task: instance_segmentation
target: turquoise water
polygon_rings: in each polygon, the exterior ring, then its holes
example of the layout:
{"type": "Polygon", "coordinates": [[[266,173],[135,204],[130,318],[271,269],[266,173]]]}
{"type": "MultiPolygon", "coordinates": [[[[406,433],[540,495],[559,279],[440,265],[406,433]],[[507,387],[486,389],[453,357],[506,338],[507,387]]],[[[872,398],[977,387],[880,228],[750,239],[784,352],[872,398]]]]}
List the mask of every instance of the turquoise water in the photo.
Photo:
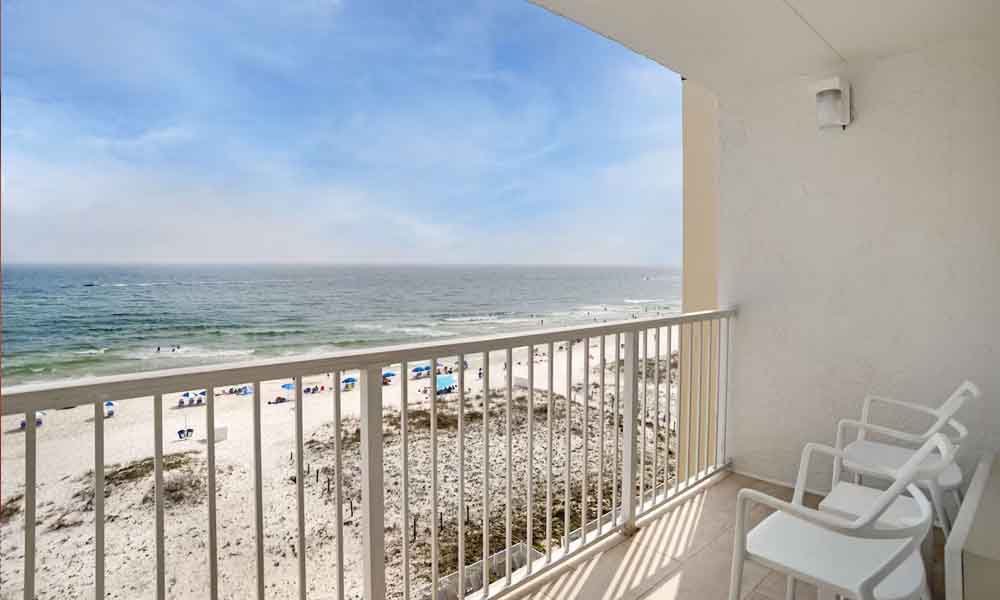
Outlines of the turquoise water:
{"type": "Polygon", "coordinates": [[[152,370],[165,368],[307,354],[349,348],[575,324],[680,311],[680,273],[678,269],[640,267],[398,266],[49,266],[8,265],[3,267],[3,385],[152,370]]]}

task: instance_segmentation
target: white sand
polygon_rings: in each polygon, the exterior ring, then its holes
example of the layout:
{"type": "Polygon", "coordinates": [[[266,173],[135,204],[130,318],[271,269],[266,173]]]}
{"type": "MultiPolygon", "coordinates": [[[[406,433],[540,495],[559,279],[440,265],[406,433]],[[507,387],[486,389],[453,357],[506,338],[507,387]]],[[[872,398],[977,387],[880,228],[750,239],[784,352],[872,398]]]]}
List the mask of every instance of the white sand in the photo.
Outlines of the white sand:
{"type": "MultiPolygon", "coordinates": [[[[38,589],[47,597],[87,596],[93,584],[93,515],[74,494],[92,483],[93,451],[93,407],[88,405],[62,411],[48,411],[38,434],[38,589]],[[60,522],[80,524],[53,529],[60,522]]],[[[219,559],[223,596],[244,597],[255,586],[253,522],[252,396],[218,395],[216,401],[215,422],[228,428],[228,440],[216,444],[219,559]]],[[[294,402],[260,407],[262,416],[266,578],[270,593],[280,597],[293,595],[297,578],[295,486],[287,479],[294,474],[294,402]]],[[[119,598],[146,597],[154,590],[155,548],[152,505],[141,502],[152,487],[151,475],[131,487],[113,488],[106,501],[106,567],[108,592],[119,598]]],[[[168,506],[166,514],[167,578],[168,594],[177,596],[200,595],[207,586],[207,504],[168,506]]],[[[123,464],[153,455],[152,398],[119,401],[115,418],[105,419],[105,465],[123,464]]],[[[334,535],[332,503],[318,492],[307,496],[308,541],[307,546],[310,597],[324,597],[333,577],[334,545],[326,542],[334,535]]],[[[164,397],[164,453],[193,452],[197,461],[190,467],[194,478],[204,480],[205,406],[175,408],[179,394],[164,397]],[[189,427],[195,430],[194,440],[178,440],[176,430],[189,427]]],[[[19,596],[23,564],[23,512],[0,526],[0,598],[19,596]]],[[[17,431],[20,416],[3,417],[2,487],[0,496],[4,501],[24,491],[24,435],[17,431]]],[[[330,375],[305,378],[306,386],[323,385],[326,392],[305,395],[303,416],[306,441],[316,434],[328,436],[333,409],[330,375]]],[[[345,572],[355,585],[360,572],[361,549],[356,537],[345,535],[345,572]]],[[[405,379],[411,408],[427,406],[429,379],[405,379]]],[[[469,356],[464,380],[471,399],[482,393],[482,383],[477,377],[482,355],[469,356]]],[[[554,393],[564,395],[566,390],[566,351],[557,351],[554,358],[554,393]]],[[[403,379],[397,376],[383,391],[383,410],[398,410],[403,379]]],[[[504,352],[491,352],[491,388],[505,387],[504,352]]],[[[359,416],[359,389],[342,393],[342,413],[346,421],[359,416]]],[[[528,367],[527,349],[515,350],[512,375],[515,381],[527,381],[528,367]]],[[[536,390],[547,387],[547,362],[543,346],[534,360],[536,390]]],[[[583,344],[576,344],[573,353],[573,382],[578,386],[583,380],[583,344]]],[[[281,395],[294,398],[294,392],[279,388],[284,381],[273,381],[263,384],[264,402],[281,395]]],[[[419,453],[411,462],[411,472],[426,472],[429,458],[419,453]]],[[[387,501],[387,523],[399,520],[398,496],[395,503],[387,501]]],[[[592,384],[598,381],[596,340],[591,347],[592,384]]],[[[317,460],[316,470],[325,459],[306,453],[306,461],[317,460]]],[[[449,476],[456,478],[457,465],[447,464],[449,476]]],[[[614,350],[610,337],[607,349],[609,362],[614,350]]],[[[454,365],[453,359],[442,359],[442,364],[454,365]]],[[[467,472],[474,476],[477,467],[470,466],[467,472]]],[[[613,380],[608,370],[608,393],[613,380]]],[[[387,368],[400,373],[398,364],[387,368]]],[[[342,377],[359,375],[348,371],[342,377]]]]}

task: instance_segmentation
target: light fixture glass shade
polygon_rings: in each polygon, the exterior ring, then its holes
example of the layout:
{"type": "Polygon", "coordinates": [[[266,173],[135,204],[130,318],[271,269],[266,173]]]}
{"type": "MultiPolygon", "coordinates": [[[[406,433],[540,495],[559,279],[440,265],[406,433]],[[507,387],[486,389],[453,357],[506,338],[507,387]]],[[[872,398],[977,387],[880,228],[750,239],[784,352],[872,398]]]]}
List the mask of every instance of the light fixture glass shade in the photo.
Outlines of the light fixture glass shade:
{"type": "Polygon", "coordinates": [[[817,108],[817,117],[819,128],[834,127],[839,127],[845,124],[842,117],[843,113],[843,96],[840,90],[832,89],[828,89],[819,92],[816,96],[817,108]]]}

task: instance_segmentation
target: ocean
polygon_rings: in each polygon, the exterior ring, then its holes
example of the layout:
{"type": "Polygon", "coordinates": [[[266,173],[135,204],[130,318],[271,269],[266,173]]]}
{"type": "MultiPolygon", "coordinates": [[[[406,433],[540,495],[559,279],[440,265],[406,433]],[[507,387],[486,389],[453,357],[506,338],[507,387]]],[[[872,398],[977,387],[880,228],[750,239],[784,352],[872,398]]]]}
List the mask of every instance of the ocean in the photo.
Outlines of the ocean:
{"type": "Polygon", "coordinates": [[[680,269],[663,267],[453,266],[180,266],[112,266],[4,265],[2,290],[3,340],[2,372],[3,386],[179,367],[311,354],[342,349],[570,325],[680,312],[680,269]]]}

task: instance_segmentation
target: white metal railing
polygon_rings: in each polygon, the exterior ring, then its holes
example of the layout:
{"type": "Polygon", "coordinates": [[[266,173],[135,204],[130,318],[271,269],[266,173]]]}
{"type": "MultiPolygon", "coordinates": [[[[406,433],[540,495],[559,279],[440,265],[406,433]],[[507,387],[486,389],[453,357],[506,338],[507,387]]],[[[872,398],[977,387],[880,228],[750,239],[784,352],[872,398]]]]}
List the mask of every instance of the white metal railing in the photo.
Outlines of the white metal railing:
{"type": "Polygon", "coordinates": [[[23,598],[36,597],[36,515],[38,411],[94,404],[94,591],[98,598],[105,594],[105,510],[104,402],[153,398],[156,598],[166,596],[163,396],[190,390],[205,390],[209,598],[218,598],[220,581],[217,532],[215,420],[218,387],[251,384],[252,425],[253,513],[246,521],[254,533],[256,597],[265,598],[266,578],[261,414],[265,382],[292,379],[295,398],[294,435],[298,597],[308,595],[306,518],[332,525],[335,543],[333,587],[319,593],[342,599],[350,586],[366,598],[431,598],[440,586],[485,581],[469,597],[494,597],[547,573],[560,562],[615,532],[633,533],[637,518],[726,465],[726,411],[734,309],[587,326],[342,352],[322,356],[99,378],[62,385],[26,385],[3,389],[2,415],[25,415],[23,598]],[[306,515],[303,377],[334,373],[331,400],[333,427],[333,511],[306,515]],[[359,374],[359,456],[344,452],[342,374],[359,374]],[[361,524],[344,525],[345,470],[360,462],[361,524]],[[383,369],[399,365],[398,433],[385,437],[384,423],[395,411],[384,400],[383,369]],[[410,398],[409,365],[430,360],[426,400],[410,398]],[[345,573],[345,537],[360,537],[363,565],[345,573]],[[455,390],[437,393],[437,382],[455,358],[455,390]],[[387,511],[387,483],[399,486],[398,520],[387,511]],[[525,553],[525,566],[515,569],[508,549],[520,545],[537,550],[525,553]],[[526,356],[527,385],[514,385],[515,362],[526,356]],[[428,468],[414,467],[414,453],[429,454],[428,468]],[[394,551],[401,559],[387,563],[387,531],[394,551]],[[430,569],[411,572],[411,565],[426,562],[430,569]],[[507,562],[502,569],[494,568],[498,556],[507,562]],[[499,386],[491,370],[502,370],[499,386]],[[421,517],[430,530],[419,531],[421,517]],[[468,568],[483,570],[468,578],[468,568]],[[482,372],[467,366],[478,361],[482,372]]]}

